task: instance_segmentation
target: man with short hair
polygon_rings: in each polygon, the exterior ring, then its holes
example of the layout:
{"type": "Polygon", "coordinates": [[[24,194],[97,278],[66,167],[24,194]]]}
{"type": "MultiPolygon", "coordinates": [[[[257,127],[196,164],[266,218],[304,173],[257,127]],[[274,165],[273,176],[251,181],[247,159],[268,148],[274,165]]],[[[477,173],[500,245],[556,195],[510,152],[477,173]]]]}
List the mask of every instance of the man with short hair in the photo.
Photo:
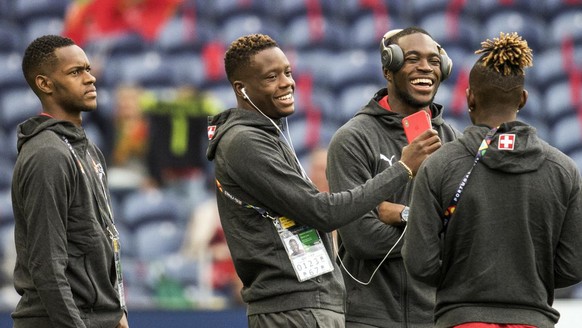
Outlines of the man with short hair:
{"type": "Polygon", "coordinates": [[[124,299],[119,249],[119,237],[113,221],[107,184],[105,161],[101,151],[87,138],[82,126],[82,113],[93,111],[97,108],[97,94],[90,64],[85,52],[70,39],[54,35],[47,35],[36,39],[28,46],[24,54],[22,68],[26,80],[41,102],[42,113],[18,125],[18,155],[14,170],[12,189],[12,201],[15,218],[15,243],[17,256],[14,274],[14,286],[21,298],[12,316],[15,328],[76,328],[95,327],[128,328],[124,299]]]}
{"type": "Polygon", "coordinates": [[[439,140],[435,131],[427,131],[414,142],[405,148],[400,162],[382,172],[378,176],[347,191],[332,193],[320,192],[307,176],[293,150],[282,133],[284,119],[294,113],[294,94],[295,86],[289,61],[276,42],[267,35],[251,34],[235,40],[225,53],[225,69],[237,100],[237,108],[229,109],[209,119],[209,144],[207,156],[214,164],[217,187],[217,200],[221,221],[237,273],[243,282],[242,297],[247,304],[249,327],[312,327],[329,328],[344,327],[345,290],[342,277],[334,260],[333,244],[330,232],[371,210],[391,194],[397,191],[396,187],[410,179],[422,161],[439,140]],[[303,256],[289,257],[285,246],[287,238],[298,238],[304,247],[303,256]]]}
{"type": "MultiPolygon", "coordinates": [[[[429,117],[432,130],[439,135],[439,142],[425,156],[432,154],[444,143],[455,139],[460,133],[443,120],[443,106],[432,102],[440,84],[451,72],[452,63],[444,51],[425,30],[415,27],[390,31],[381,40],[380,49],[384,77],[387,81],[387,86],[376,93],[365,107],[336,132],[329,146],[327,173],[330,189],[334,191],[353,188],[396,164],[403,156],[403,150],[408,144],[402,121],[407,116],[424,110],[429,117]]],[[[434,305],[434,289],[414,281],[407,276],[400,252],[407,217],[413,180],[401,181],[394,185],[395,192],[389,195],[381,205],[338,230],[339,258],[348,294],[347,299],[346,326],[354,328],[373,327],[432,327],[432,309],[434,305]]]]}

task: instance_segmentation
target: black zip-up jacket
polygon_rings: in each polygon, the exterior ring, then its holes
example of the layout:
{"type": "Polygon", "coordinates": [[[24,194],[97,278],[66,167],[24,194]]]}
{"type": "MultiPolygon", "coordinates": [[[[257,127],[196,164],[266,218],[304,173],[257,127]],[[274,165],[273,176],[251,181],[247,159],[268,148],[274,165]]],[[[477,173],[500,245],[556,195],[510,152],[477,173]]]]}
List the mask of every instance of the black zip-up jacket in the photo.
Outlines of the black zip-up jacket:
{"type": "MultiPolygon", "coordinates": [[[[225,190],[243,202],[266,209],[273,214],[285,216],[319,231],[326,249],[333,262],[335,257],[331,236],[329,232],[359,217],[373,208],[396,190],[391,186],[404,184],[409,178],[406,169],[401,165],[396,165],[379,174],[376,178],[348,191],[333,193],[320,193],[312,183],[302,176],[299,166],[290,148],[280,137],[274,125],[257,112],[241,109],[231,109],[209,119],[209,131],[215,131],[209,144],[207,157],[214,162],[216,176],[225,190]]],[[[217,200],[221,221],[236,270],[244,285],[242,292],[243,299],[248,305],[248,314],[270,313],[303,308],[321,308],[344,313],[345,289],[339,268],[334,262],[334,271],[304,282],[298,281],[276,229],[270,220],[261,216],[256,210],[242,207],[217,190],[217,200]]]]}
{"type": "MultiPolygon", "coordinates": [[[[379,327],[432,327],[435,289],[411,279],[406,274],[400,252],[403,242],[396,243],[402,235],[403,227],[387,225],[378,220],[378,211],[374,209],[353,222],[339,229],[340,256],[349,274],[342,268],[347,292],[347,308],[346,317],[349,321],[362,323],[379,327]],[[353,279],[350,274],[362,282],[367,282],[378,267],[378,269],[369,285],[363,285],[353,279]],[[393,246],[390,256],[379,266],[381,261],[393,246]]],[[[354,117],[338,130],[331,141],[328,152],[327,175],[331,191],[341,190],[351,188],[377,175],[400,160],[402,148],[408,144],[402,125],[402,120],[405,115],[386,110],[378,102],[387,95],[387,89],[383,88],[374,95],[367,105],[357,112],[354,117]]],[[[461,133],[445,122],[442,117],[443,109],[441,105],[432,104],[430,108],[432,113],[432,128],[436,130],[443,143],[456,139],[461,133]]],[[[413,180],[394,185],[395,192],[384,199],[393,203],[409,205],[413,180]]]]}
{"type": "Polygon", "coordinates": [[[435,312],[436,327],[449,327],[468,322],[480,322],[530,325],[541,328],[552,328],[558,320],[560,314],[552,308],[554,289],[573,285],[582,280],[582,179],[574,161],[539,138],[533,127],[517,121],[502,124],[482,158],[473,169],[460,194],[457,207],[448,224],[444,237],[440,234],[443,229],[442,216],[474,162],[476,153],[490,128],[482,126],[471,126],[465,129],[463,137],[445,145],[423,163],[417,175],[413,193],[408,230],[403,250],[406,268],[413,277],[437,288],[435,312]]]}
{"type": "Polygon", "coordinates": [[[14,274],[14,285],[21,298],[12,316],[15,328],[116,327],[123,314],[118,294],[112,242],[106,229],[106,220],[111,220],[108,214],[108,199],[105,175],[103,185],[98,180],[97,172],[99,165],[106,171],[103,155],[86,137],[84,131],[69,122],[56,120],[45,116],[36,116],[19,125],[17,147],[19,152],[14,171],[12,189],[12,199],[15,218],[15,239],[17,256],[14,274]],[[74,150],[75,156],[62,138],[66,138],[74,150]]]}

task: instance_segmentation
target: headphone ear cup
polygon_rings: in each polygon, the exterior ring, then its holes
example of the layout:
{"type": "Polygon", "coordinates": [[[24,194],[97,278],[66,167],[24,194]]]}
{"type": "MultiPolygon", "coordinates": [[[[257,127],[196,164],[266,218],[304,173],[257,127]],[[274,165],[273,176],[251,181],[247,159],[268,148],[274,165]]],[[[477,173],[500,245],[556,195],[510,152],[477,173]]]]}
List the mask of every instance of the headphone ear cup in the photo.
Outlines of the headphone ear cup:
{"type": "Polygon", "coordinates": [[[404,56],[402,49],[396,44],[391,44],[387,46],[382,44],[383,48],[381,54],[382,66],[387,69],[393,72],[397,71],[401,68],[403,64],[404,56]]]}
{"type": "Polygon", "coordinates": [[[444,49],[439,46],[439,50],[441,59],[440,70],[441,68],[441,81],[443,81],[447,79],[451,74],[453,66],[453,62],[452,61],[444,49]]]}

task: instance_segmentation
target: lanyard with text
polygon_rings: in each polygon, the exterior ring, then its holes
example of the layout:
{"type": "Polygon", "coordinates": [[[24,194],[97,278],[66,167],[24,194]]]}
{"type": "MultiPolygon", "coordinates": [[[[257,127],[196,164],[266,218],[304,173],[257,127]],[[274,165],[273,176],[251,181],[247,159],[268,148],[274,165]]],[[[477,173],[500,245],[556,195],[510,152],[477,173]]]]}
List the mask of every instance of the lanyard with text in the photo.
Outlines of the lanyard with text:
{"type": "Polygon", "coordinates": [[[240,206],[255,210],[264,218],[270,219],[273,223],[287,253],[289,259],[297,277],[300,282],[311,279],[329,272],[333,271],[333,265],[317,230],[307,226],[298,224],[294,220],[280,216],[273,216],[266,210],[260,207],[255,206],[242,201],[224,189],[219,181],[216,179],[216,184],[219,191],[228,198],[240,206]]]}
{"type": "Polygon", "coordinates": [[[458,202],[463,191],[472,172],[472,171],[479,161],[485,154],[493,138],[499,127],[499,126],[492,129],[487,133],[480,146],[475,157],[473,164],[469,170],[464,176],[451,201],[444,213],[443,220],[443,232],[446,231],[447,226],[450,220],[456,209],[458,202]]]}
{"type": "MultiPolygon", "coordinates": [[[[116,270],[119,298],[122,309],[125,308],[125,302],[122,270],[121,266],[120,247],[120,241],[119,234],[114,224],[112,211],[110,206],[106,187],[103,180],[105,173],[102,165],[94,160],[90,153],[88,153],[93,165],[94,170],[98,177],[102,190],[103,195],[105,199],[105,206],[107,209],[108,213],[101,213],[101,207],[98,200],[97,194],[92,186],[91,188],[98,208],[100,213],[101,220],[105,223],[107,231],[112,242],[114,253],[114,261],[116,270]]],[[[65,136],[61,136],[62,139],[68,147],[77,163],[83,175],[86,175],[85,169],[83,163],[79,158],[75,150],[65,136]]]]}

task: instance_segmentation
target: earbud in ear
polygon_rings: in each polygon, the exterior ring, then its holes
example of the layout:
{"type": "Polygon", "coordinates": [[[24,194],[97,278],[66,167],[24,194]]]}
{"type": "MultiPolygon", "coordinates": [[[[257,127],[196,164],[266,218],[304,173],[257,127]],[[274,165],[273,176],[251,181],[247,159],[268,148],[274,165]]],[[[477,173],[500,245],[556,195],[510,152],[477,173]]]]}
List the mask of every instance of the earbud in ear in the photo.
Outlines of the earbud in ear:
{"type": "Polygon", "coordinates": [[[246,91],[244,87],[242,88],[241,89],[241,93],[243,94],[243,98],[248,100],[249,99],[247,93],[246,95],[246,91]]]}

